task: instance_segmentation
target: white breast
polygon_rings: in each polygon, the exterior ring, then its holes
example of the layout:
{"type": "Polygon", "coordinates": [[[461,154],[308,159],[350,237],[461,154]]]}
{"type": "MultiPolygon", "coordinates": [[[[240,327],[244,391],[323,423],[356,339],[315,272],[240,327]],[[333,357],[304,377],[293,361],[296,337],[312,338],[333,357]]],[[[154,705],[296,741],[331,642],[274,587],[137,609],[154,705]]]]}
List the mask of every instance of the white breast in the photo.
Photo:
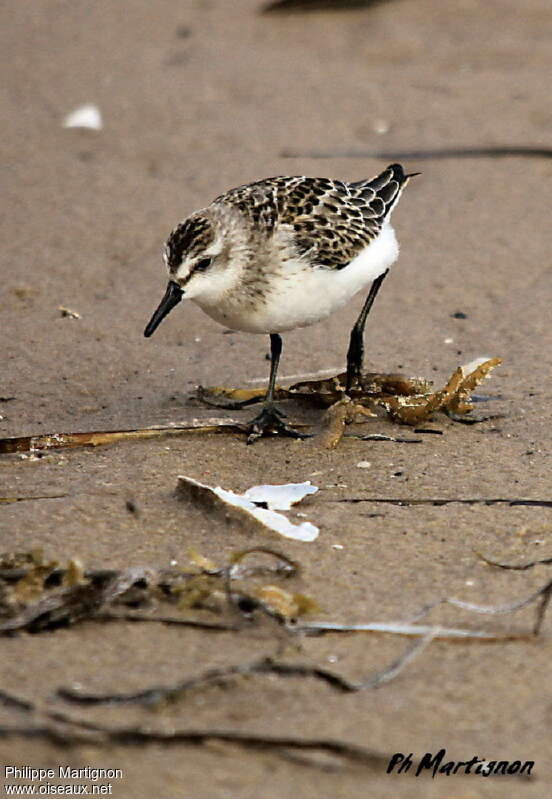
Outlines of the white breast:
{"type": "Polygon", "coordinates": [[[366,288],[398,258],[399,248],[393,229],[387,221],[378,236],[346,267],[339,270],[313,266],[301,259],[287,262],[284,268],[275,271],[267,276],[269,282],[258,303],[239,302],[239,287],[235,288],[228,303],[222,302],[212,305],[201,298],[194,299],[207,314],[222,324],[233,329],[256,333],[275,333],[311,325],[325,318],[343,306],[359,291],[366,288]]]}

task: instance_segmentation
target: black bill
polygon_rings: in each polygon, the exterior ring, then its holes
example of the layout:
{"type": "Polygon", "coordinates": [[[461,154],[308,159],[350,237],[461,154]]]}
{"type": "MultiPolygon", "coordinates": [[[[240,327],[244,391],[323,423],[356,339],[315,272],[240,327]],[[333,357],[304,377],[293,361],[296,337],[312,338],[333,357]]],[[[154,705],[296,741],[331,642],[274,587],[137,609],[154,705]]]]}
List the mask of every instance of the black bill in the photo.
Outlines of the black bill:
{"type": "Polygon", "coordinates": [[[184,292],[175,282],[169,281],[165,294],[158,307],[152,316],[144,331],[144,336],[149,337],[153,334],[161,322],[168,314],[181,300],[184,292]]]}

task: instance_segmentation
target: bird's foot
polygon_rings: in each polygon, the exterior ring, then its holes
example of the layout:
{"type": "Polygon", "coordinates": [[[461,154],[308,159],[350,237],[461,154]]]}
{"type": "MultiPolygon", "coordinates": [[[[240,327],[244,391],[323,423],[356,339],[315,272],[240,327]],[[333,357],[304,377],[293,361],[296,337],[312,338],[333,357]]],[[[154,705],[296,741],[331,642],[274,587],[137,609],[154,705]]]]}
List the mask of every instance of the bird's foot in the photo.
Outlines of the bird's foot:
{"type": "Polygon", "coordinates": [[[267,435],[281,435],[298,439],[305,439],[311,437],[307,434],[302,433],[285,423],[284,418],[286,414],[271,405],[266,405],[258,415],[249,424],[247,428],[248,435],[247,440],[247,444],[252,444],[258,439],[267,435]]]}

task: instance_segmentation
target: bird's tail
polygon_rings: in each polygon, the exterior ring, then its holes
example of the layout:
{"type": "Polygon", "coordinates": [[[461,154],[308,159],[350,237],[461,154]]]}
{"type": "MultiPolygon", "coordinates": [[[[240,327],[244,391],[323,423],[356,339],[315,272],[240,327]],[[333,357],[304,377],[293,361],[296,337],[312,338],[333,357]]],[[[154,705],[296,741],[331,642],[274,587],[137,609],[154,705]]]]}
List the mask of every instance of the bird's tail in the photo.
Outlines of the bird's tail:
{"type": "Polygon", "coordinates": [[[391,212],[398,201],[403,190],[410,178],[421,173],[405,173],[402,165],[396,163],[390,165],[382,172],[375,177],[367,180],[349,184],[358,191],[358,196],[362,197],[364,192],[366,195],[366,199],[371,199],[371,205],[377,197],[383,205],[381,214],[377,214],[382,222],[391,212]]]}

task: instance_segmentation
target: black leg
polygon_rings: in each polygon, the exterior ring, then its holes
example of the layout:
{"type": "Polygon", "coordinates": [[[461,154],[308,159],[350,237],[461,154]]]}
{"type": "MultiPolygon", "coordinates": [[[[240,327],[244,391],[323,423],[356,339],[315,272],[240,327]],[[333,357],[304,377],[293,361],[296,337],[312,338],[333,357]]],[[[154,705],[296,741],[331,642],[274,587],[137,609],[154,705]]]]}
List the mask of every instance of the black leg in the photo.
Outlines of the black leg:
{"type": "Polygon", "coordinates": [[[268,389],[265,401],[266,405],[272,405],[277,372],[282,349],[282,337],[278,334],[270,334],[271,354],[271,365],[268,389]]]}
{"type": "Polygon", "coordinates": [[[284,414],[274,406],[274,393],[276,378],[282,347],[282,340],[280,334],[270,334],[271,352],[271,365],[268,389],[264,405],[260,414],[251,421],[247,443],[251,444],[259,438],[268,433],[280,434],[295,438],[304,438],[309,437],[288,426],[283,420],[284,414]]]}
{"type": "Polygon", "coordinates": [[[355,380],[361,377],[364,351],[363,341],[365,322],[380,288],[389,270],[387,270],[373,281],[367,298],[360,314],[351,332],[349,346],[347,354],[347,367],[346,390],[348,394],[355,380]]]}

